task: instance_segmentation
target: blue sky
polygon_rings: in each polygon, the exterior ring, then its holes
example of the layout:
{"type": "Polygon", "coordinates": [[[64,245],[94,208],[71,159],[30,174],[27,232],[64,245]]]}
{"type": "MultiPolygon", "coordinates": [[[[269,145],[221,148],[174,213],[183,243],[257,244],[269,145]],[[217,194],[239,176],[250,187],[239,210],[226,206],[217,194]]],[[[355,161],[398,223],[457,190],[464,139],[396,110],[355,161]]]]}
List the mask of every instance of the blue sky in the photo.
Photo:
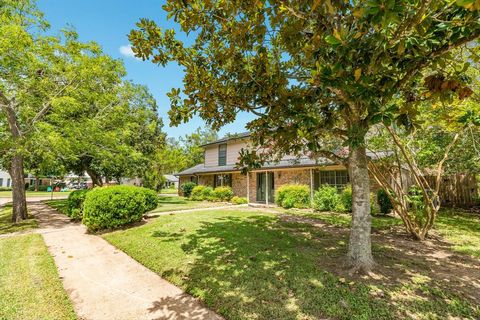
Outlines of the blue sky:
{"type": "MultiPolygon", "coordinates": [[[[106,53],[115,58],[123,59],[128,73],[127,78],[137,83],[147,85],[157,100],[160,115],[163,119],[165,124],[164,130],[170,137],[179,137],[191,132],[197,128],[205,126],[204,122],[196,116],[188,124],[184,124],[177,127],[169,127],[169,121],[167,115],[169,108],[169,100],[165,94],[173,87],[182,87],[182,71],[176,64],[171,64],[164,68],[153,64],[147,61],[140,61],[128,55],[128,40],[127,35],[140,18],[149,18],[154,20],[163,28],[175,28],[178,32],[178,26],[171,20],[167,21],[165,12],[161,8],[165,1],[159,0],[139,0],[135,1],[127,0],[37,0],[39,9],[44,12],[46,19],[51,23],[51,31],[55,32],[68,25],[72,25],[79,34],[82,41],[94,41],[100,44],[106,53]]],[[[244,127],[247,121],[254,117],[250,114],[240,114],[236,122],[223,127],[219,133],[220,137],[228,132],[232,133],[245,131],[244,127]]]]}

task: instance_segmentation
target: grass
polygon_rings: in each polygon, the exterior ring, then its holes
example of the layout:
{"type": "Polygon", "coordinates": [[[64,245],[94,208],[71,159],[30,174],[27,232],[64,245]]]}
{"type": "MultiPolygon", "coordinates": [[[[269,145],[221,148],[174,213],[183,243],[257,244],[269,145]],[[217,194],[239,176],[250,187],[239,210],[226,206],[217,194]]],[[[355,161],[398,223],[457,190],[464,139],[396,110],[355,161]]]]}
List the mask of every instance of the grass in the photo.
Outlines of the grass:
{"type": "MultiPolygon", "coordinates": [[[[480,257],[480,216],[451,209],[440,210],[433,228],[454,246],[451,248],[455,251],[472,255],[476,257],[480,257]]],[[[344,227],[349,227],[351,222],[351,214],[330,212],[318,212],[310,210],[288,209],[278,209],[283,213],[296,216],[300,216],[319,220],[335,226],[344,227]]],[[[404,225],[400,218],[396,218],[389,216],[376,215],[372,217],[372,229],[376,229],[380,230],[396,226],[404,225]]]]}
{"type": "MultiPolygon", "coordinates": [[[[290,215],[299,216],[305,217],[322,221],[335,226],[342,227],[349,227],[351,222],[351,214],[346,213],[326,212],[322,212],[314,211],[310,209],[278,209],[283,213],[290,215]]],[[[388,228],[394,226],[403,225],[401,219],[386,215],[387,216],[379,215],[373,215],[372,218],[372,229],[383,229],[388,228]]]]}
{"type": "Polygon", "coordinates": [[[453,249],[456,251],[468,254],[480,258],[480,216],[477,214],[470,214],[458,211],[448,209],[440,212],[435,223],[435,229],[451,243],[453,244],[453,249]]]}
{"type": "Polygon", "coordinates": [[[191,209],[212,207],[224,205],[226,204],[216,202],[198,201],[193,201],[183,197],[175,196],[159,196],[159,206],[150,213],[163,212],[191,209]]]}
{"type": "Polygon", "coordinates": [[[178,190],[175,188],[171,188],[167,189],[160,189],[162,190],[158,193],[165,194],[176,194],[174,195],[178,194],[178,190]]]}
{"type": "Polygon", "coordinates": [[[40,235],[33,234],[0,239],[0,298],[0,319],[24,320],[31,319],[53,320],[76,319],[76,315],[59,279],[55,265],[40,235]]]}
{"type": "Polygon", "coordinates": [[[36,221],[32,218],[28,219],[14,225],[11,221],[12,213],[12,209],[11,205],[8,205],[0,209],[0,234],[12,233],[13,232],[23,231],[37,227],[36,221]]]}
{"type": "MultiPolygon", "coordinates": [[[[34,191],[26,191],[27,198],[30,197],[44,197],[51,196],[52,192],[46,192],[40,191],[36,192],[34,191]]],[[[11,198],[12,196],[12,191],[0,191],[0,198],[11,198]]],[[[55,197],[62,196],[67,196],[71,193],[67,191],[68,192],[53,192],[53,196],[55,197]]]]}
{"type": "Polygon", "coordinates": [[[67,215],[67,211],[68,201],[67,199],[59,199],[57,200],[50,200],[43,202],[48,205],[52,207],[58,211],[66,215],[67,215]]]}
{"type": "MultiPolygon", "coordinates": [[[[428,267],[401,281],[391,280],[374,283],[347,280],[334,274],[346,253],[347,235],[343,233],[333,233],[306,224],[283,221],[278,215],[245,209],[228,209],[230,210],[201,211],[177,215],[162,216],[145,225],[103,235],[105,239],[163,277],[204,301],[208,306],[228,319],[317,319],[321,318],[352,319],[388,319],[407,318],[436,319],[452,317],[475,318],[480,316],[477,303],[465,299],[441,284],[422,272],[428,272],[428,267]]],[[[388,254],[396,258],[396,248],[374,246],[376,256],[388,254]]],[[[391,265],[397,268],[392,274],[403,273],[412,266],[406,264],[397,266],[397,260],[391,265]]],[[[423,265],[414,265],[417,269],[423,265]]]]}

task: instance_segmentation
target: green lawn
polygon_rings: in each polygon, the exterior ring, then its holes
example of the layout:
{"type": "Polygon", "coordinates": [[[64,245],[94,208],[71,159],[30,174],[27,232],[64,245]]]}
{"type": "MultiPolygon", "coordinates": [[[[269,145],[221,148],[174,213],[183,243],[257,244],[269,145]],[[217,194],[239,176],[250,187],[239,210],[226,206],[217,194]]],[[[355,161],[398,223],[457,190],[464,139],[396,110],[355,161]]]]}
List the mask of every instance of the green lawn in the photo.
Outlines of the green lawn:
{"type": "Polygon", "coordinates": [[[9,233],[31,229],[37,227],[37,223],[33,218],[25,220],[19,223],[15,224],[11,223],[12,207],[8,205],[0,209],[0,234],[4,234],[9,233]]]}
{"type": "Polygon", "coordinates": [[[174,195],[178,194],[178,190],[175,188],[171,188],[169,189],[163,189],[158,193],[163,194],[176,194],[174,195]]]}
{"type": "MultiPolygon", "coordinates": [[[[480,318],[480,310],[476,302],[465,298],[455,290],[460,287],[446,281],[434,279],[435,273],[425,264],[405,261],[398,258],[397,249],[381,243],[374,246],[375,257],[389,257],[387,263],[392,278],[353,281],[333,275],[341,266],[348,241],[346,233],[329,231],[305,224],[288,222],[275,215],[249,209],[200,211],[178,215],[162,216],[145,225],[103,235],[105,239],[163,277],[204,301],[211,308],[229,319],[317,319],[326,318],[349,319],[397,319],[401,318],[442,319],[450,317],[467,318],[480,318]]],[[[407,254],[401,259],[409,259],[407,254]]]]}
{"type": "MultiPolygon", "coordinates": [[[[452,249],[456,251],[469,254],[480,258],[480,215],[464,213],[450,209],[444,209],[439,212],[434,226],[434,230],[441,234],[453,245],[452,249]]],[[[295,216],[300,216],[319,220],[340,227],[349,227],[351,220],[351,214],[328,212],[317,212],[310,210],[288,209],[279,209],[280,212],[295,216]]],[[[383,229],[395,226],[402,226],[403,224],[400,218],[396,218],[389,216],[376,215],[372,217],[372,229],[383,229]]]]}
{"type": "Polygon", "coordinates": [[[435,229],[450,242],[453,243],[453,250],[469,254],[480,258],[480,215],[476,214],[470,214],[448,209],[440,212],[440,214],[435,223],[435,229]]]}
{"type": "MultiPolygon", "coordinates": [[[[327,223],[333,225],[341,227],[349,227],[351,222],[351,214],[344,213],[328,212],[322,212],[314,211],[310,209],[277,209],[281,212],[290,215],[305,217],[322,221],[327,223]]],[[[403,223],[400,218],[395,218],[391,216],[387,215],[386,216],[380,215],[373,215],[372,218],[372,229],[382,229],[394,226],[401,225],[403,223]]]]}
{"type": "Polygon", "coordinates": [[[0,319],[18,320],[39,319],[46,320],[77,319],[72,306],[63,288],[52,258],[49,254],[41,236],[36,234],[0,239],[0,319]]]}
{"type": "Polygon", "coordinates": [[[221,206],[225,205],[224,203],[220,203],[203,201],[193,201],[183,197],[175,196],[159,196],[159,206],[150,213],[162,212],[183,210],[187,209],[204,208],[210,207],[221,206]]]}
{"type": "Polygon", "coordinates": [[[67,199],[59,199],[57,200],[50,200],[43,202],[46,204],[52,207],[60,212],[66,215],[68,203],[67,199]]]}
{"type": "MultiPolygon", "coordinates": [[[[26,191],[27,198],[30,197],[44,197],[51,196],[52,193],[50,192],[45,192],[37,191],[39,192],[31,191],[26,191]]],[[[10,191],[0,191],[0,198],[11,198],[12,196],[12,192],[10,191]]],[[[71,193],[69,192],[53,192],[53,196],[55,197],[62,196],[67,196],[71,193]]]]}

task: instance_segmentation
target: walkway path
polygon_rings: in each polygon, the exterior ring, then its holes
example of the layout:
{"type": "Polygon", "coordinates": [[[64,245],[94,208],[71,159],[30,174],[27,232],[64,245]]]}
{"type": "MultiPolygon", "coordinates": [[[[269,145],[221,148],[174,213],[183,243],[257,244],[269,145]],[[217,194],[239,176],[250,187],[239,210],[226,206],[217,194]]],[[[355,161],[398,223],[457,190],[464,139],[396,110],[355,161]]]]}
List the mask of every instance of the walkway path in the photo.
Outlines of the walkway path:
{"type": "Polygon", "coordinates": [[[70,222],[68,218],[42,203],[31,203],[30,207],[31,213],[36,216],[40,226],[40,231],[54,259],[64,286],[74,305],[75,310],[80,319],[110,320],[149,319],[169,320],[180,319],[202,320],[213,319],[223,319],[213,312],[207,309],[198,301],[175,286],[160,277],[108,243],[98,236],[87,234],[83,225],[70,222]]]}

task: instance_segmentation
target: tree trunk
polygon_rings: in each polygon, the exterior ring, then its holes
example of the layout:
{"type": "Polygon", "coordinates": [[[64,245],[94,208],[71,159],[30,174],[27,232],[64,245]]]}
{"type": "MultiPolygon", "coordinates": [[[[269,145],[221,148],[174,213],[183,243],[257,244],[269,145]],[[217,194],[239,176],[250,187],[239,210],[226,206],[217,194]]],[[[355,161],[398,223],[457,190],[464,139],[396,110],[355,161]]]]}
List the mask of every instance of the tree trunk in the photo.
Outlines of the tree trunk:
{"type": "Polygon", "coordinates": [[[34,191],[37,192],[38,192],[39,184],[39,178],[37,177],[35,177],[35,181],[34,184],[35,182],[34,191]]]}
{"type": "MultiPolygon", "coordinates": [[[[19,126],[16,113],[12,105],[8,104],[3,106],[5,111],[10,130],[14,144],[13,157],[11,161],[10,175],[12,179],[12,196],[13,200],[12,221],[15,223],[28,218],[27,212],[26,199],[24,175],[23,160],[23,156],[19,150],[22,143],[22,133],[19,126]]],[[[2,93],[0,94],[4,97],[2,93]]]]}
{"type": "Polygon", "coordinates": [[[88,168],[85,170],[92,180],[93,187],[94,186],[103,186],[103,183],[102,178],[93,170],[88,168]]]}
{"type": "Polygon", "coordinates": [[[25,186],[24,175],[23,160],[23,156],[17,153],[12,159],[10,173],[12,179],[13,199],[12,222],[17,223],[28,218],[26,200],[25,186]]]}
{"type": "Polygon", "coordinates": [[[355,272],[368,273],[372,268],[374,264],[371,248],[371,224],[370,201],[370,184],[367,163],[366,149],[364,145],[356,148],[350,148],[349,163],[349,171],[352,187],[352,219],[348,252],[347,259],[348,266],[355,272]]]}

